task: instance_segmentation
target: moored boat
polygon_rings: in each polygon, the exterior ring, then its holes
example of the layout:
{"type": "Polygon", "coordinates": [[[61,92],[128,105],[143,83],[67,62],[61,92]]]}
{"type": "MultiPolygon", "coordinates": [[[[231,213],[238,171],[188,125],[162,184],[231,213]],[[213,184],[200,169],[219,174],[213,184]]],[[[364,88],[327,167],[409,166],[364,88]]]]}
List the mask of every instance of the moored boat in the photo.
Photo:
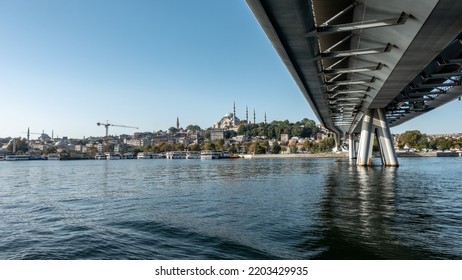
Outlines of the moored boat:
{"type": "Polygon", "coordinates": [[[187,152],[183,151],[169,151],[171,152],[166,152],[166,158],[169,159],[186,159],[187,155],[187,152]]]}
{"type": "Polygon", "coordinates": [[[141,152],[137,154],[137,159],[151,159],[151,155],[149,153],[143,152],[141,152]]]}
{"type": "Polygon", "coordinates": [[[107,160],[117,160],[121,159],[121,156],[119,154],[115,154],[107,153],[105,155],[107,160]]]}
{"type": "Polygon", "coordinates": [[[221,153],[216,151],[209,150],[205,150],[201,152],[201,154],[200,158],[203,159],[219,159],[221,153]]]}
{"type": "Polygon", "coordinates": [[[186,159],[200,159],[201,157],[201,153],[199,152],[192,152],[188,151],[186,155],[186,159]]]}
{"type": "Polygon", "coordinates": [[[6,155],[4,158],[4,160],[9,161],[13,161],[28,160],[30,159],[30,155],[6,155]]]}

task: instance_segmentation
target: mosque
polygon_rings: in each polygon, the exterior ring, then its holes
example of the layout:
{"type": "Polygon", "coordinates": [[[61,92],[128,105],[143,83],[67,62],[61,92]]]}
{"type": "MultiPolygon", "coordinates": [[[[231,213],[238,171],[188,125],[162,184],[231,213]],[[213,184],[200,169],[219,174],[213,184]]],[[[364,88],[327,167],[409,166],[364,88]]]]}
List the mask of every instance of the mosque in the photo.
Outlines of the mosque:
{"type": "MultiPolygon", "coordinates": [[[[212,127],[214,129],[234,130],[238,130],[237,129],[241,121],[236,115],[236,109],[235,104],[234,102],[233,108],[233,112],[228,113],[223,116],[220,121],[216,122],[212,127]]],[[[248,118],[248,109],[246,105],[246,118],[245,122],[250,124],[250,122],[248,118]]],[[[254,109],[253,118],[253,123],[256,123],[256,116],[255,111],[254,109]]],[[[266,112],[265,114],[265,124],[266,122],[266,112]]]]}

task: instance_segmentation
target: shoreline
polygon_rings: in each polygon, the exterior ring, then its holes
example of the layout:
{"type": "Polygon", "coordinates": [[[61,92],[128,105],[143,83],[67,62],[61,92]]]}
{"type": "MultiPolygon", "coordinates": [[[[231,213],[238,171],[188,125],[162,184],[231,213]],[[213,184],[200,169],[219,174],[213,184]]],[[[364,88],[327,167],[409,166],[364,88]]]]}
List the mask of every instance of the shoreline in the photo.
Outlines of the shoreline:
{"type": "MultiPolygon", "coordinates": [[[[249,158],[256,158],[254,159],[263,158],[348,158],[349,154],[346,152],[342,152],[338,153],[328,153],[306,154],[261,154],[249,155],[249,158]]],[[[456,157],[460,156],[461,152],[439,152],[433,151],[431,152],[397,152],[397,157],[456,157]]],[[[377,157],[381,157],[378,154],[374,154],[373,158],[377,157]]]]}

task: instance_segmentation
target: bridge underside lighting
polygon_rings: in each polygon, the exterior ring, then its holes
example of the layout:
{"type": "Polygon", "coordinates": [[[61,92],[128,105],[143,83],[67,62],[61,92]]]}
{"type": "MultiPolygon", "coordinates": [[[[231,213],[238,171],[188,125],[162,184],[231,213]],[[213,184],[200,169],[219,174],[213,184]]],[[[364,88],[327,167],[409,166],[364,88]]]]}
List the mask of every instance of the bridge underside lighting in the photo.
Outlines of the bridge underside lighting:
{"type": "Polygon", "coordinates": [[[316,28],[316,30],[305,34],[305,37],[319,36],[320,35],[333,33],[344,32],[349,32],[363,29],[383,27],[397,25],[405,23],[409,17],[409,14],[402,12],[400,16],[396,18],[392,18],[380,20],[374,20],[349,23],[334,25],[330,25],[320,26],[316,28]]]}
{"type": "Polygon", "coordinates": [[[388,43],[386,47],[384,48],[370,48],[364,49],[350,50],[340,51],[322,52],[320,56],[320,59],[325,58],[346,57],[362,55],[366,55],[377,54],[383,53],[390,52],[392,48],[392,44],[388,43]]]}
{"type": "Polygon", "coordinates": [[[372,79],[364,80],[349,80],[333,81],[329,81],[324,84],[328,85],[344,86],[353,85],[358,85],[369,84],[373,83],[378,79],[375,77],[370,78],[372,79]]]}
{"type": "Polygon", "coordinates": [[[370,72],[380,70],[382,69],[383,65],[384,64],[380,63],[376,66],[367,67],[357,68],[347,68],[329,69],[325,69],[323,73],[327,75],[328,74],[342,74],[353,73],[370,72]]]}

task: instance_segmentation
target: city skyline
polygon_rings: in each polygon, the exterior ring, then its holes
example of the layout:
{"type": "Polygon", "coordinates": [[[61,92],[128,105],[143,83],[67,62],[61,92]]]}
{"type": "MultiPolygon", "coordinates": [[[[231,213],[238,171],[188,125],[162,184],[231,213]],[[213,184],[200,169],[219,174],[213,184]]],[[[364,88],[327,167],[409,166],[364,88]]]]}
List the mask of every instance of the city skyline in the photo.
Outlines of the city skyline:
{"type": "MultiPolygon", "coordinates": [[[[245,1],[202,1],[140,1],[130,4],[123,1],[78,1],[50,1],[45,4],[39,2],[5,1],[0,2],[0,34],[2,41],[0,48],[0,100],[2,100],[0,137],[24,137],[28,127],[35,133],[44,132],[74,138],[104,135],[105,130],[95,124],[108,120],[112,123],[139,127],[139,131],[166,130],[174,125],[178,116],[183,127],[190,124],[208,128],[225,114],[232,111],[232,104],[236,102],[236,114],[243,119],[246,106],[257,113],[257,122],[263,122],[264,113],[268,113],[268,122],[275,120],[287,120],[294,122],[307,118],[319,122],[251,12],[245,1]]],[[[455,101],[390,130],[393,134],[415,129],[428,134],[457,133],[462,131],[458,120],[462,118],[462,102],[455,101]]],[[[135,130],[111,126],[110,134],[132,134],[135,130]]]]}

